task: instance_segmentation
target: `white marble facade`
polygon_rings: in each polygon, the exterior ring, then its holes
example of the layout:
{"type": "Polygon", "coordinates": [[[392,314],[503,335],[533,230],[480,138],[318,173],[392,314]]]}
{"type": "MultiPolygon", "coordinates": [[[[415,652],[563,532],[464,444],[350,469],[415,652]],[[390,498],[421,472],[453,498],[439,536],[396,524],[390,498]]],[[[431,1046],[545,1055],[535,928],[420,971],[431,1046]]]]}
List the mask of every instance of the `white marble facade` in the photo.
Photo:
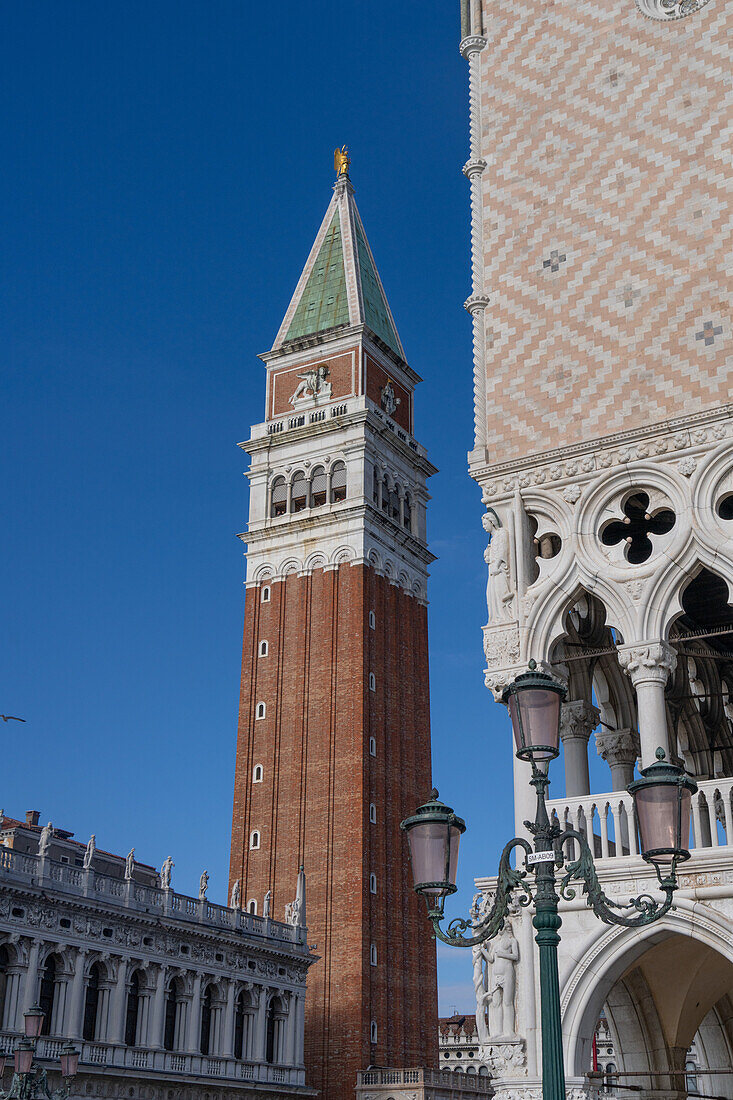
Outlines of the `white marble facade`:
{"type": "Polygon", "coordinates": [[[46,1033],[37,1047],[41,1063],[51,1071],[62,1043],[70,1038],[82,1053],[73,1096],[120,1096],[161,1100],[172,1095],[190,1100],[223,1100],[244,1095],[289,1097],[313,1095],[305,1085],[303,1054],[304,1004],[307,969],[313,960],[306,941],[306,929],[208,902],[204,887],[198,899],[171,890],[68,865],[47,857],[0,847],[0,1051],[11,1054],[23,1026],[22,1012],[38,1001],[47,1013],[46,1033]]]}

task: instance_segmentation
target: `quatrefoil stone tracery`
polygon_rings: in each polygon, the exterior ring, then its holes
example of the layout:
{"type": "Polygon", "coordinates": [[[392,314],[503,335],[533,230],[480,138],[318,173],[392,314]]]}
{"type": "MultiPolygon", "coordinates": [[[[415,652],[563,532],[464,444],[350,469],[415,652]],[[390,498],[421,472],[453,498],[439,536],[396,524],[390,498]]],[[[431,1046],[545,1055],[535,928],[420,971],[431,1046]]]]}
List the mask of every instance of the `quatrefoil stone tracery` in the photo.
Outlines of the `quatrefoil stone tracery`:
{"type": "Polygon", "coordinates": [[[654,550],[653,537],[665,535],[673,528],[676,521],[675,514],[669,506],[655,506],[650,503],[649,495],[642,490],[634,490],[623,502],[621,507],[622,517],[606,521],[601,528],[600,535],[603,546],[612,547],[624,542],[624,557],[629,564],[640,564],[650,558],[654,550]]]}

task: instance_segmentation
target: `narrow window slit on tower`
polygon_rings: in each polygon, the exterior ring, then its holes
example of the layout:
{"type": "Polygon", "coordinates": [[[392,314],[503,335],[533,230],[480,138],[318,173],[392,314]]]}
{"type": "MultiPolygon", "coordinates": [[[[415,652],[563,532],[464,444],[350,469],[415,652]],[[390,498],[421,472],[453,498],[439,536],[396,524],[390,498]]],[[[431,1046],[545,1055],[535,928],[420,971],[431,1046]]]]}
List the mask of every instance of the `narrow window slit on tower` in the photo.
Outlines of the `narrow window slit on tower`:
{"type": "Polygon", "coordinates": [[[258,654],[260,657],[264,657],[268,655],[268,644],[267,640],[262,640],[259,644],[259,649],[258,654]]]}
{"type": "Polygon", "coordinates": [[[266,715],[266,705],[263,701],[257,704],[256,711],[256,717],[259,721],[259,719],[264,719],[266,715]]]}
{"type": "Polygon", "coordinates": [[[369,675],[369,689],[374,692],[376,689],[376,677],[374,673],[370,672],[369,675]]]}
{"type": "Polygon", "coordinates": [[[253,830],[250,835],[250,850],[258,850],[260,847],[260,832],[257,830],[253,830]]]}

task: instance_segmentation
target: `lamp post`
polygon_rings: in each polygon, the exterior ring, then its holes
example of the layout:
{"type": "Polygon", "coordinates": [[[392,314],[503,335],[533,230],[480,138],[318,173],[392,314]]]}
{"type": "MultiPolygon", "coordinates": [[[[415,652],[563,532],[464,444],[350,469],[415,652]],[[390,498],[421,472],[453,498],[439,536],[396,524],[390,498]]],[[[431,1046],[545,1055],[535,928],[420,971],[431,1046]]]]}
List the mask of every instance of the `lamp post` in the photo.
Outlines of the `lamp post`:
{"type": "Polygon", "coordinates": [[[642,857],[654,866],[664,902],[646,894],[619,905],[604,895],[597,876],[592,853],[582,832],[550,823],[546,805],[549,762],[558,755],[561,704],[566,694],[565,688],[530,662],[529,669],[506,688],[501,699],[509,708],[518,758],[530,761],[537,802],[535,822],[524,822],[533,837],[534,847],[525,838],[512,838],[502,852],[493,907],[479,920],[456,917],[442,930],[445,897],[456,891],[458,845],[466,824],[439,800],[435,788],[428,802],[400,824],[408,838],[416,892],[425,896],[428,911],[436,936],[448,945],[470,947],[495,937],[503,927],[513,892],[520,907],[535,903],[533,920],[539,952],[543,1100],[566,1100],[557,952],[561,922],[557,903],[576,897],[572,882],[582,882],[587,904],[603,922],[632,928],[647,925],[662,917],[672,905],[678,863],[690,858],[686,846],[689,835],[691,797],[698,787],[678,767],[664,760],[664,750],[657,749],[657,762],[641,772],[642,777],[629,785],[639,827],[642,857]],[[570,839],[579,846],[579,858],[565,861],[562,846],[570,839]],[[510,858],[514,848],[523,853],[523,867],[512,868],[510,858]],[[565,871],[557,884],[556,869],[565,871]],[[528,878],[530,872],[535,876],[533,887],[528,878]]]}
{"type": "MultiPolygon", "coordinates": [[[[36,1005],[24,1013],[24,1029],[25,1037],[19,1041],[14,1052],[14,1072],[10,1088],[7,1093],[0,1090],[0,1100],[35,1100],[44,1097],[48,1100],[69,1100],[71,1083],[76,1075],[78,1067],[79,1055],[72,1043],[66,1043],[60,1053],[60,1066],[63,1083],[61,1087],[53,1091],[49,1090],[46,1070],[34,1065],[35,1045],[41,1033],[45,1014],[40,1006],[36,1005]]],[[[5,1056],[0,1056],[0,1083],[4,1072],[6,1060],[5,1056]]]]}

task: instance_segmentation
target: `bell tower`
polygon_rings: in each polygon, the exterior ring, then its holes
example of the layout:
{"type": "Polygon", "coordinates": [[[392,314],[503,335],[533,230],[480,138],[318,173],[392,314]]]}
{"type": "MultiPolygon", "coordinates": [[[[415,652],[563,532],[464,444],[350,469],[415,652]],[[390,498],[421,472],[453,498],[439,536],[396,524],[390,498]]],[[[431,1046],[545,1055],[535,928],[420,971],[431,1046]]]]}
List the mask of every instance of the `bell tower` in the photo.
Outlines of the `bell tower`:
{"type": "Polygon", "coordinates": [[[332,197],[272,349],[261,357],[267,366],[265,416],[242,447],[251,456],[245,620],[230,873],[231,885],[240,881],[242,905],[260,913],[270,891],[272,916],[283,918],[301,864],[307,876],[308,937],[321,959],[311,968],[306,1005],[307,1080],[327,1100],[353,1095],[357,1072],[371,1064],[432,1067],[437,1061],[436,951],[413,889],[398,825],[431,788],[426,591],[430,555],[426,538],[427,479],[436,471],[414,436],[414,389],[420,378],[408,365],[355,202],[344,149],[332,197]]]}

